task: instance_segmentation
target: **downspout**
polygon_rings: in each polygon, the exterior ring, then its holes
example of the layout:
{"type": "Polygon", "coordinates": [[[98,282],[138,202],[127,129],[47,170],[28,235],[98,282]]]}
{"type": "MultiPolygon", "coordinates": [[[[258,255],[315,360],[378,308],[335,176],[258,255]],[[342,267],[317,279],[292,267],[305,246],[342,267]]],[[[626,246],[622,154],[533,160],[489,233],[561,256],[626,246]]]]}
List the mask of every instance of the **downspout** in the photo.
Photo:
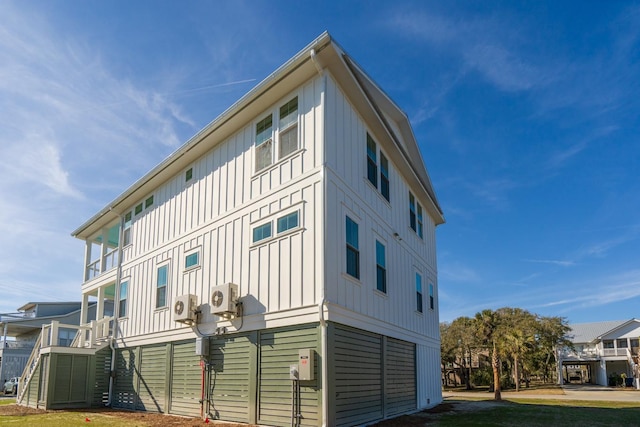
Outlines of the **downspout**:
{"type": "Polygon", "coordinates": [[[328,397],[329,399],[328,382],[328,370],[327,325],[324,315],[324,308],[326,304],[325,289],[325,271],[326,267],[325,264],[327,248],[326,244],[327,216],[327,207],[326,198],[328,185],[327,184],[326,165],[326,140],[325,142],[326,111],[325,100],[327,85],[327,77],[317,59],[315,50],[311,48],[310,56],[313,63],[322,79],[321,99],[322,117],[322,125],[320,138],[322,145],[322,166],[321,177],[323,184],[323,194],[321,198],[323,206],[322,227],[322,248],[320,264],[322,267],[319,274],[320,280],[320,302],[318,307],[321,333],[321,357],[322,363],[320,368],[322,379],[322,426],[326,426],[328,421],[329,412],[328,397]]]}
{"type": "MultiPolygon", "coordinates": [[[[113,335],[109,341],[109,346],[111,350],[111,360],[109,381],[108,398],[106,406],[110,407],[112,403],[113,390],[115,374],[116,354],[116,350],[114,344],[117,338],[119,311],[119,303],[116,303],[116,295],[119,299],[120,284],[122,277],[123,247],[124,229],[124,218],[121,214],[117,214],[120,222],[118,246],[118,261],[116,275],[116,282],[114,300],[113,323],[113,335]]],[[[112,211],[112,207],[108,210],[112,211]]]]}

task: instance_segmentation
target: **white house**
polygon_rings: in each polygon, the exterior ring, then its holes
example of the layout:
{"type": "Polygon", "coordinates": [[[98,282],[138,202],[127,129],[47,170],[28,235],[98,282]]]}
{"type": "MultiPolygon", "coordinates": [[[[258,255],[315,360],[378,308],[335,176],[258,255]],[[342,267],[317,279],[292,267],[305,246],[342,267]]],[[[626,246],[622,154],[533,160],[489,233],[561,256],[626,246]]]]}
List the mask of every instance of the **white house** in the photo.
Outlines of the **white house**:
{"type": "Polygon", "coordinates": [[[574,349],[564,348],[559,351],[559,378],[566,383],[588,383],[602,385],[610,385],[609,377],[623,374],[630,379],[637,373],[635,367],[638,361],[640,330],[640,320],[634,318],[626,321],[614,321],[572,324],[571,329],[567,337],[573,343],[574,349]]]}
{"type": "Polygon", "coordinates": [[[81,326],[76,348],[42,348],[38,368],[24,375],[28,383],[20,397],[24,404],[49,407],[100,405],[268,425],[342,426],[363,424],[436,405],[442,400],[440,385],[440,353],[435,228],[445,222],[406,114],[360,68],[326,32],[266,78],[211,123],[71,234],[86,241],[83,296],[83,320],[90,300],[98,300],[98,321],[81,326]],[[53,391],[62,377],[61,362],[69,383],[86,390],[61,399],[53,391]],[[104,315],[104,300],[115,301],[114,318],[104,315]]]}

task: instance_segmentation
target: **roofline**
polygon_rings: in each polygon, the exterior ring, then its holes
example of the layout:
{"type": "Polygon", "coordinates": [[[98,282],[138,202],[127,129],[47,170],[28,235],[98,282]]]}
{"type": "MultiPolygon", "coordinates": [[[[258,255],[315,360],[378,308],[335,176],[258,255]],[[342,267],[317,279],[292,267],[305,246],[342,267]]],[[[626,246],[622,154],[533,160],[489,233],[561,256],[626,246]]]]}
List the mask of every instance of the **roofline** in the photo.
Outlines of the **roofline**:
{"type": "Polygon", "coordinates": [[[602,334],[596,337],[594,340],[602,340],[602,337],[611,333],[617,330],[634,322],[640,322],[640,320],[639,320],[635,318],[631,318],[631,319],[624,322],[610,330],[609,330],[602,334]]]}

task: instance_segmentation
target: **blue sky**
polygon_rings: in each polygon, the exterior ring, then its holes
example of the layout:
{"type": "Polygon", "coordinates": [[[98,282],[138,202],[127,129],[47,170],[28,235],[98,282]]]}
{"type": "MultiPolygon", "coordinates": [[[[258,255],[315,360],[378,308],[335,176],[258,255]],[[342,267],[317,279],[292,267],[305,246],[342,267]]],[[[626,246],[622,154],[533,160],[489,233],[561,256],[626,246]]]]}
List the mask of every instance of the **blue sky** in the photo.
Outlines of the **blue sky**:
{"type": "Polygon", "coordinates": [[[440,309],[442,322],[499,306],[521,307],[540,314],[566,316],[572,323],[640,317],[640,67],[640,4],[631,2],[513,1],[498,2],[350,1],[299,2],[293,1],[19,1],[0,0],[0,312],[12,312],[30,300],[79,300],[84,246],[69,234],[323,31],[327,30],[409,116],[447,221],[437,232],[440,309]]]}

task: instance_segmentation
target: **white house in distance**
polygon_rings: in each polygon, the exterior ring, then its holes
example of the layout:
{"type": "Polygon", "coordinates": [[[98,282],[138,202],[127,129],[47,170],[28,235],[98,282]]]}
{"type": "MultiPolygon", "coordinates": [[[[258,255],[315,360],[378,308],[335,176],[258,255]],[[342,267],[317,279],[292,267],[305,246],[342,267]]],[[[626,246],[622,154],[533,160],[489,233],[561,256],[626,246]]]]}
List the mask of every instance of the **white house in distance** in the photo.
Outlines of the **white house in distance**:
{"type": "Polygon", "coordinates": [[[71,234],[86,241],[85,278],[82,288],[84,314],[90,300],[97,299],[99,321],[81,326],[76,348],[41,348],[38,368],[24,375],[28,383],[20,395],[22,404],[49,407],[100,405],[268,425],[357,426],[441,403],[439,329],[435,229],[444,220],[407,116],[325,32],[274,72],[191,139],[71,234]],[[54,402],[62,358],[73,383],[82,388],[81,378],[88,378],[85,394],[54,402]],[[115,300],[114,327],[109,328],[112,317],[102,315],[104,300],[115,300]]]}
{"type": "Polygon", "coordinates": [[[609,376],[625,374],[628,379],[632,379],[637,372],[634,368],[638,362],[640,331],[640,320],[634,318],[626,321],[613,321],[573,324],[568,335],[569,340],[573,343],[574,349],[565,348],[559,351],[559,379],[565,383],[588,383],[602,385],[609,385],[609,376]]]}

